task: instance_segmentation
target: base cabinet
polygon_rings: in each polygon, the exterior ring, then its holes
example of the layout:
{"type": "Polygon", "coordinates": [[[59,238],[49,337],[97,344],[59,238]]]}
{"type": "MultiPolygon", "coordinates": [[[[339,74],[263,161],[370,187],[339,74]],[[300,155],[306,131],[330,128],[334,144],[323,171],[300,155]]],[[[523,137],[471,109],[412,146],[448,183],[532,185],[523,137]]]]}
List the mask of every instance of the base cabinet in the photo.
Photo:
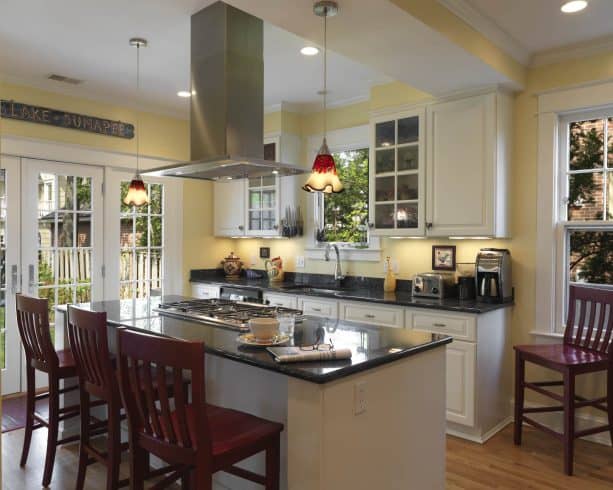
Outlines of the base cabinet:
{"type": "Polygon", "coordinates": [[[474,426],[475,414],[475,389],[476,343],[455,340],[447,346],[446,361],[447,409],[446,407],[447,420],[456,423],[470,426],[474,426]]]}
{"type": "Polygon", "coordinates": [[[446,411],[447,425],[447,433],[482,443],[511,422],[510,404],[511,400],[511,348],[509,336],[509,307],[482,314],[468,314],[441,312],[423,309],[407,308],[406,313],[406,328],[453,336],[453,342],[447,345],[446,360],[447,407],[446,411]]]}

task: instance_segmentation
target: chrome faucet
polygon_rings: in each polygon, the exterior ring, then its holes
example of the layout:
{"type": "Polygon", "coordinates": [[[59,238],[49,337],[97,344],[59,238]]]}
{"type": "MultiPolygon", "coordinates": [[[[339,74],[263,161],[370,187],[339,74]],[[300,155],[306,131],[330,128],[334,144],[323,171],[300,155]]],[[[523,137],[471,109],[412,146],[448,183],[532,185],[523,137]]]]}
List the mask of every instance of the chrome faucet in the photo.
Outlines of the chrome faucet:
{"type": "Polygon", "coordinates": [[[330,262],[330,251],[333,247],[336,255],[336,261],[334,271],[334,281],[341,281],[346,277],[342,273],[341,267],[339,247],[335,244],[327,243],[325,250],[325,260],[330,262]]]}

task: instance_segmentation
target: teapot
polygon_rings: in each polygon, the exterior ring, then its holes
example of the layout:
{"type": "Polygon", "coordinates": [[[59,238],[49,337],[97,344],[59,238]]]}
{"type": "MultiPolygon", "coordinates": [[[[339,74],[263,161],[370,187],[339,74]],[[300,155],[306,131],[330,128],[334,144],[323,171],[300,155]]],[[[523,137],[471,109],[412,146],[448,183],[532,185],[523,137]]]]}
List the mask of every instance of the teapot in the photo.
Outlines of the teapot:
{"type": "Polygon", "coordinates": [[[241,261],[239,257],[234,254],[234,252],[231,252],[230,255],[225,258],[221,261],[222,266],[227,278],[236,278],[240,276],[241,271],[243,263],[241,261]]]}
{"type": "Polygon", "coordinates": [[[283,262],[280,256],[269,260],[265,260],[265,267],[269,280],[273,282],[282,282],[284,278],[283,262]]]}

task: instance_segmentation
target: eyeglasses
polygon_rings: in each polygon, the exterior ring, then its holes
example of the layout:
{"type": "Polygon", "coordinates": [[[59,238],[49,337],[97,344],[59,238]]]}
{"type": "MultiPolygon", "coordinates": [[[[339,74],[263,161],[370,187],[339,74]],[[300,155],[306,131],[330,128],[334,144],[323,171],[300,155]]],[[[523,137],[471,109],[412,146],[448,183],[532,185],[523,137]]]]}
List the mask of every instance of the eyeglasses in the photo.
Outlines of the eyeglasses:
{"type": "Polygon", "coordinates": [[[303,351],[334,351],[334,346],[332,340],[330,339],[328,343],[320,343],[318,342],[312,345],[300,346],[300,350],[303,351]]]}

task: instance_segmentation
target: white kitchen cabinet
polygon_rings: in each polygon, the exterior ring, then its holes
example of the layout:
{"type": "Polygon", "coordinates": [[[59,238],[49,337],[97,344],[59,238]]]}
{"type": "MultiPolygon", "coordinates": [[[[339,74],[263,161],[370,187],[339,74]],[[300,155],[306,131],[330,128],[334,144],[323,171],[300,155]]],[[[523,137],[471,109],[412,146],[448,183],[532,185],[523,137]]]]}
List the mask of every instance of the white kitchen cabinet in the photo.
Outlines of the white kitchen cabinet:
{"type": "MultiPolygon", "coordinates": [[[[282,231],[281,221],[287,206],[295,207],[297,199],[296,192],[297,176],[280,176],[272,175],[247,179],[222,180],[214,184],[214,228],[215,236],[238,237],[246,236],[259,237],[281,236],[282,231]]],[[[298,164],[300,160],[300,137],[290,134],[281,133],[264,138],[264,156],[267,160],[298,164]]]]}
{"type": "Polygon", "coordinates": [[[395,114],[381,116],[371,120],[371,133],[369,179],[369,226],[373,235],[418,236],[424,234],[425,172],[424,130],[425,112],[423,108],[395,114]]]}
{"type": "Polygon", "coordinates": [[[458,340],[455,340],[447,346],[446,365],[447,403],[447,421],[469,426],[473,426],[475,418],[475,387],[476,345],[475,343],[458,340]]]}
{"type": "Polygon", "coordinates": [[[507,191],[509,183],[508,167],[510,156],[511,128],[511,96],[496,92],[430,104],[427,109],[427,132],[426,137],[427,151],[426,180],[427,190],[426,213],[426,235],[434,237],[471,236],[508,237],[508,198],[507,191]]]}
{"type": "Polygon", "coordinates": [[[298,302],[298,297],[295,295],[287,294],[283,294],[264,292],[263,297],[264,303],[273,306],[282,307],[296,309],[298,302]]]}
{"type": "Polygon", "coordinates": [[[307,315],[332,319],[338,319],[338,301],[315,297],[303,296],[298,296],[298,309],[302,310],[304,315],[307,315]]]}
{"type": "Polygon", "coordinates": [[[415,330],[453,336],[453,342],[447,345],[447,433],[482,443],[511,422],[511,346],[509,336],[510,308],[503,308],[480,314],[459,313],[417,308],[407,308],[405,312],[406,326],[415,330]]]}
{"type": "Polygon", "coordinates": [[[220,181],[214,183],[214,230],[215,236],[223,237],[243,236],[245,233],[245,179],[220,181]]]}
{"type": "Polygon", "coordinates": [[[378,326],[395,327],[404,328],[404,308],[402,307],[375,304],[368,302],[349,302],[343,301],[339,303],[340,311],[339,317],[344,320],[354,321],[378,326]]]}
{"type": "Polygon", "coordinates": [[[192,297],[200,299],[211,299],[220,297],[220,286],[206,284],[192,283],[192,297]]]}

